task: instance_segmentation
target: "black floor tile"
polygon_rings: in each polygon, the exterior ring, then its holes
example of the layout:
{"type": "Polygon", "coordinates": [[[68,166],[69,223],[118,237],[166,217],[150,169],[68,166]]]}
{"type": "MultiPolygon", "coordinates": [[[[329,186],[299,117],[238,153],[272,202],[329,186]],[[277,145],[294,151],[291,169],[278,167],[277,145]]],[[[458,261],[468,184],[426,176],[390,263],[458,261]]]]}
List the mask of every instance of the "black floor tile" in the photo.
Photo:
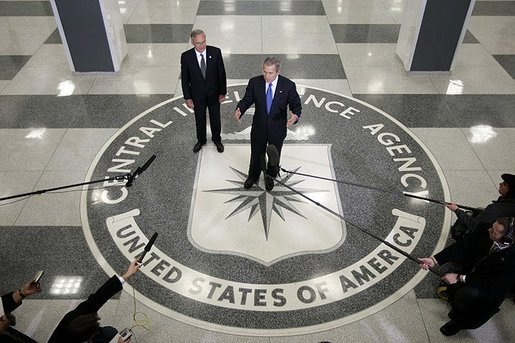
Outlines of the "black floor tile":
{"type": "Polygon", "coordinates": [[[35,127],[58,128],[118,128],[124,125],[135,116],[155,105],[170,98],[172,95],[147,95],[143,96],[133,95],[79,95],[64,97],[58,97],[47,95],[21,96],[14,95],[0,96],[0,128],[22,128],[35,127]]]}
{"type": "Polygon", "coordinates": [[[193,25],[191,24],[126,24],[124,26],[127,43],[187,43],[190,39],[190,35],[193,25]]]}
{"type": "Polygon", "coordinates": [[[401,122],[408,127],[457,127],[457,124],[446,104],[442,95],[405,94],[391,94],[383,95],[361,94],[354,94],[355,98],[362,100],[382,110],[401,122]]]}
{"type": "Polygon", "coordinates": [[[330,26],[336,43],[397,43],[400,27],[398,24],[332,24],[330,26]]]}
{"type": "Polygon", "coordinates": [[[49,1],[0,1],[0,16],[53,16],[53,12],[49,1]]]}
{"type": "Polygon", "coordinates": [[[511,95],[445,95],[444,100],[451,112],[454,119],[457,123],[459,127],[468,127],[476,125],[490,125],[494,127],[515,127],[515,116],[512,114],[515,107],[515,96],[511,95]]]}
{"type": "Polygon", "coordinates": [[[17,289],[24,283],[32,278],[37,271],[44,270],[45,274],[41,280],[42,292],[31,296],[31,299],[83,299],[100,287],[104,281],[110,277],[102,270],[89,250],[81,227],[58,227],[54,226],[48,227],[30,226],[32,227],[8,226],[0,228],[2,259],[0,266],[0,288],[3,294],[17,289]],[[52,284],[58,276],[78,276],[84,278],[77,294],[58,295],[49,293],[52,284]],[[65,244],[56,244],[56,242],[65,242],[65,244]]]}
{"type": "MultiPolygon", "coordinates": [[[[281,62],[281,74],[289,78],[302,79],[345,79],[346,77],[342,63],[339,55],[321,54],[303,54],[294,56],[277,54],[275,55],[281,62]]],[[[226,69],[228,79],[246,79],[261,74],[262,64],[266,56],[262,55],[232,54],[223,58],[226,69]]]]}
{"type": "Polygon", "coordinates": [[[30,55],[16,55],[12,56],[6,55],[8,56],[0,56],[0,80],[12,80],[15,76],[31,57],[30,55]]]}
{"type": "Polygon", "coordinates": [[[474,16],[515,16],[515,1],[476,1],[472,14],[474,16]]]}
{"type": "Polygon", "coordinates": [[[502,67],[509,73],[511,77],[515,79],[515,55],[493,55],[493,56],[502,67]]]}

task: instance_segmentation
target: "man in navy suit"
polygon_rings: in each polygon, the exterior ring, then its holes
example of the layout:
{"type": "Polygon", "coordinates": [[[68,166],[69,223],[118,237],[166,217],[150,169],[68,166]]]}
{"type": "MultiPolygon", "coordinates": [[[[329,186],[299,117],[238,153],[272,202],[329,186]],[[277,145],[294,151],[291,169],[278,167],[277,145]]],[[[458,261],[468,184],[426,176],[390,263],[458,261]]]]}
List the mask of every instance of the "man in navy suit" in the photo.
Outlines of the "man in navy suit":
{"type": "Polygon", "coordinates": [[[424,269],[451,262],[455,262],[455,270],[444,275],[441,279],[449,285],[447,291],[452,308],[448,315],[451,320],[440,328],[441,333],[447,336],[453,335],[464,329],[474,329],[481,326],[499,311],[499,307],[503,302],[506,295],[515,286],[515,247],[514,243],[515,235],[515,217],[503,217],[498,219],[486,230],[480,226],[460,240],[455,242],[432,257],[420,258],[420,266],[424,269]]]}
{"type": "Polygon", "coordinates": [[[206,45],[206,38],[205,33],[201,30],[193,30],[190,35],[192,43],[194,47],[181,54],[181,77],[183,94],[187,105],[190,109],[194,109],[197,135],[197,143],[194,145],[193,152],[198,152],[206,142],[206,109],[208,109],[212,136],[212,140],[221,154],[225,150],[221,140],[221,135],[220,104],[225,100],[227,88],[226,83],[226,75],[221,50],[216,47],[206,45]]]}
{"type": "MultiPolygon", "coordinates": [[[[239,123],[241,116],[255,103],[255,112],[253,119],[251,133],[251,157],[248,177],[244,184],[245,189],[250,189],[257,181],[262,171],[265,167],[265,153],[267,144],[275,145],[280,155],[283,143],[287,133],[287,127],[297,123],[301,114],[301,101],[294,82],[280,75],[280,61],[273,57],[267,57],[263,64],[263,75],[255,77],[250,79],[244,96],[238,104],[235,113],[235,118],[239,123]],[[291,115],[288,120],[287,110],[288,106],[291,115]]],[[[273,167],[268,164],[266,173],[274,179],[278,172],[277,167],[273,167]]],[[[266,190],[271,191],[274,186],[273,179],[265,177],[266,190]]]]}

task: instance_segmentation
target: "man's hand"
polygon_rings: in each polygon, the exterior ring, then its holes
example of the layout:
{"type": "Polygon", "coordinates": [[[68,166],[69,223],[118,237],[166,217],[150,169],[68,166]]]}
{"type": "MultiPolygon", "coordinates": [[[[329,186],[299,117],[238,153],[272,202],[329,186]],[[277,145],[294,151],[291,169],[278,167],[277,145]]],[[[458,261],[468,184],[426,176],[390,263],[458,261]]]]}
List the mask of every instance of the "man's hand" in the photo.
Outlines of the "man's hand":
{"type": "Polygon", "coordinates": [[[226,95],[219,95],[219,102],[222,103],[225,101],[226,97],[226,95]]]}
{"type": "Polygon", "coordinates": [[[298,121],[299,117],[297,115],[290,111],[291,117],[287,122],[287,127],[289,127],[296,123],[298,121]]]}
{"type": "Polygon", "coordinates": [[[451,285],[456,283],[459,281],[459,277],[458,274],[454,273],[446,273],[441,279],[448,284],[452,284],[451,285]]]}
{"type": "Polygon", "coordinates": [[[420,262],[419,267],[425,270],[427,270],[435,266],[433,259],[429,258],[418,258],[418,259],[420,262]]]}
{"type": "Polygon", "coordinates": [[[32,295],[41,291],[40,283],[38,281],[37,283],[32,280],[28,282],[20,289],[25,297],[32,295]]]}
{"type": "Polygon", "coordinates": [[[241,112],[239,108],[238,107],[234,113],[235,117],[235,118],[239,125],[241,123],[241,119],[240,121],[241,116],[241,112]]]}
{"type": "Polygon", "coordinates": [[[185,101],[188,108],[193,109],[194,107],[193,100],[191,99],[186,99],[185,101]]]}
{"type": "Polygon", "coordinates": [[[131,338],[130,337],[126,340],[124,341],[122,337],[120,335],[117,342],[118,343],[129,343],[131,342],[131,338]]]}
{"type": "Polygon", "coordinates": [[[124,275],[122,275],[122,278],[126,281],[139,270],[141,264],[137,262],[137,259],[132,261],[124,275]]]}
{"type": "Polygon", "coordinates": [[[447,203],[446,206],[448,209],[454,212],[458,209],[458,206],[454,203],[447,203]]]}

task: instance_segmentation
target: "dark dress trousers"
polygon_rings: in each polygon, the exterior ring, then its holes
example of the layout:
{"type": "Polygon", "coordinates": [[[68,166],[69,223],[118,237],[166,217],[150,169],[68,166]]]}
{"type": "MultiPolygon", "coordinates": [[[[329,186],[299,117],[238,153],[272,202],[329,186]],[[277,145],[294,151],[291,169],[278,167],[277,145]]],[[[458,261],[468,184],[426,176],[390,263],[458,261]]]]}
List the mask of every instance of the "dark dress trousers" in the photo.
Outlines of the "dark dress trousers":
{"type": "Polygon", "coordinates": [[[196,124],[197,138],[197,142],[206,143],[206,108],[209,108],[209,117],[213,142],[221,142],[221,125],[219,96],[227,93],[226,76],[221,50],[217,47],[207,46],[204,55],[206,63],[206,77],[204,78],[201,71],[194,48],[185,51],[181,56],[181,81],[184,99],[193,101],[196,124]]]}
{"type": "Polygon", "coordinates": [[[93,294],[90,295],[87,300],[81,303],[73,310],[65,315],[56,328],[49,339],[48,343],[80,343],[69,336],[67,334],[66,328],[71,321],[79,316],[98,312],[101,307],[113,296],[123,288],[118,276],[114,275],[93,294]]]}
{"type": "MultiPolygon", "coordinates": [[[[288,109],[295,114],[300,117],[301,113],[301,101],[294,82],[278,74],[278,80],[270,110],[267,114],[266,99],[266,83],[263,76],[258,76],[249,80],[244,97],[239,101],[238,106],[242,115],[255,103],[255,113],[253,117],[251,132],[251,155],[249,171],[249,178],[258,179],[263,168],[263,162],[267,144],[275,145],[280,155],[283,143],[287,133],[288,109]]],[[[276,168],[271,168],[269,164],[266,172],[274,178],[277,173],[276,168]]]]}
{"type": "Polygon", "coordinates": [[[507,293],[515,284],[515,244],[500,251],[490,252],[493,242],[489,237],[488,230],[475,230],[463,239],[449,246],[434,256],[440,265],[449,262],[457,262],[462,266],[457,272],[466,276],[465,283],[459,282],[449,287],[450,298],[455,319],[453,318],[462,329],[473,329],[479,327],[497,312],[507,293]]]}

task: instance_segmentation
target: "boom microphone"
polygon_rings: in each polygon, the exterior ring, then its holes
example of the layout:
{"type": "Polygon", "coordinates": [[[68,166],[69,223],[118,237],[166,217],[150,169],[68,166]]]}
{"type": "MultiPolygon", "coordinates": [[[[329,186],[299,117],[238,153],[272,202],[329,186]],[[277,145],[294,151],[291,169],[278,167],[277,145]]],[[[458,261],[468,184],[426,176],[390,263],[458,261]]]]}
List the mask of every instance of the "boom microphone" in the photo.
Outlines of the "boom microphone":
{"type": "Polygon", "coordinates": [[[152,155],[143,165],[143,166],[137,168],[133,174],[129,174],[127,184],[126,182],[126,187],[131,187],[134,180],[148,168],[153,162],[156,158],[156,155],[152,155]]]}
{"type": "Polygon", "coordinates": [[[144,250],[143,252],[138,259],[138,263],[142,263],[143,259],[148,252],[149,252],[153,245],[159,233],[155,232],[149,241],[144,248],[144,250]]]}
{"type": "Polygon", "coordinates": [[[279,161],[280,159],[278,151],[275,145],[268,145],[266,149],[266,153],[268,157],[268,162],[272,167],[276,167],[279,165],[279,161]]]}

